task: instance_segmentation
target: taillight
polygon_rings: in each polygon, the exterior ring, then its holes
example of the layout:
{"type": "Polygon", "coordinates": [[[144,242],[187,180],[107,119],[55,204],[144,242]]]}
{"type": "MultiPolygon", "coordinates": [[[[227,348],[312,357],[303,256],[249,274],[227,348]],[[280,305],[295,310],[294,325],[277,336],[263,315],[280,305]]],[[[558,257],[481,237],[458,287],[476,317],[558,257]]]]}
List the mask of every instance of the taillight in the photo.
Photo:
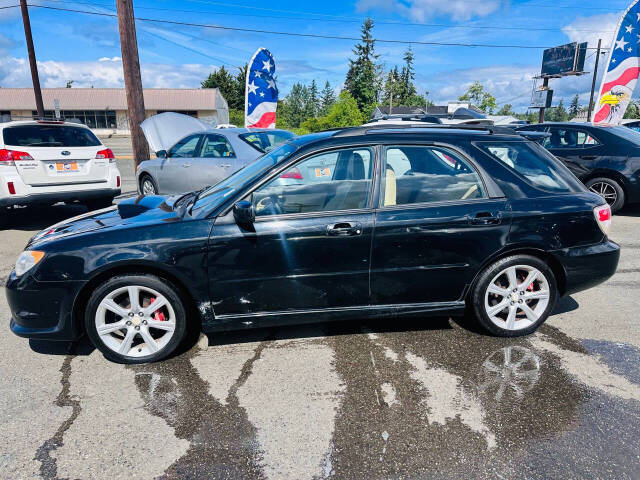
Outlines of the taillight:
{"type": "Polygon", "coordinates": [[[600,228],[605,235],[608,235],[611,225],[612,218],[612,214],[611,209],[609,205],[602,205],[594,208],[594,214],[598,224],[600,228]]]}
{"type": "Polygon", "coordinates": [[[33,160],[33,157],[29,153],[20,151],[10,150],[4,149],[0,149],[0,162],[4,162],[6,164],[13,165],[14,161],[23,160],[33,160]]]}
{"type": "Polygon", "coordinates": [[[301,173],[297,167],[294,167],[294,168],[282,174],[280,178],[302,180],[303,178],[301,174],[301,173]]]}
{"type": "Polygon", "coordinates": [[[97,152],[95,159],[110,159],[112,164],[115,160],[114,153],[108,148],[97,152]]]}
{"type": "Polygon", "coordinates": [[[15,186],[13,182],[9,182],[7,183],[9,194],[14,195],[16,194],[15,186]]]}
{"type": "Polygon", "coordinates": [[[119,176],[117,176],[117,187],[120,187],[121,185],[121,177],[119,176]]]}

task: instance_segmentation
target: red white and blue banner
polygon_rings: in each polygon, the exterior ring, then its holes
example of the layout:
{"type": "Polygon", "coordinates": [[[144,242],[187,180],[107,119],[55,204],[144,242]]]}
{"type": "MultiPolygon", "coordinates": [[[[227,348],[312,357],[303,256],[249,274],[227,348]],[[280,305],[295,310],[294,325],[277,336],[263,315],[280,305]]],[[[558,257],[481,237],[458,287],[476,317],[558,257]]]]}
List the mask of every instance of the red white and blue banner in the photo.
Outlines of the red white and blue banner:
{"type": "Polygon", "coordinates": [[[598,100],[595,106],[594,124],[619,125],[629,104],[640,73],[640,0],[635,0],[624,13],[617,27],[613,43],[610,49],[608,62],[599,92],[598,100]]]}
{"type": "Polygon", "coordinates": [[[278,96],[278,91],[274,77],[275,71],[275,63],[272,55],[266,48],[259,48],[253,56],[250,63],[247,71],[245,101],[245,127],[252,128],[275,128],[276,122],[276,112],[278,96]]]}

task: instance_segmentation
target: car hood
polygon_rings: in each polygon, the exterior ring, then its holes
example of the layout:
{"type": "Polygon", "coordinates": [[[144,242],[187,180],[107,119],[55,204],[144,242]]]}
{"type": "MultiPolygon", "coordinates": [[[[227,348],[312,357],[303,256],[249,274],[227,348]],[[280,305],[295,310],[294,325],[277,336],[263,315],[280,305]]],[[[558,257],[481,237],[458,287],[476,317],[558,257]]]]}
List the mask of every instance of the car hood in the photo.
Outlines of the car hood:
{"type": "Polygon", "coordinates": [[[186,136],[210,130],[212,127],[197,119],[190,116],[173,112],[167,112],[155,115],[143,121],[140,126],[145,136],[150,147],[154,152],[167,151],[186,136]]]}
{"type": "Polygon", "coordinates": [[[165,222],[175,222],[183,219],[179,212],[173,210],[173,204],[179,196],[168,197],[160,196],[147,196],[141,195],[137,197],[123,200],[118,205],[101,210],[94,211],[62,221],[43,230],[35,235],[29,242],[27,248],[32,247],[38,244],[71,236],[109,229],[121,228],[150,225],[165,222]]]}

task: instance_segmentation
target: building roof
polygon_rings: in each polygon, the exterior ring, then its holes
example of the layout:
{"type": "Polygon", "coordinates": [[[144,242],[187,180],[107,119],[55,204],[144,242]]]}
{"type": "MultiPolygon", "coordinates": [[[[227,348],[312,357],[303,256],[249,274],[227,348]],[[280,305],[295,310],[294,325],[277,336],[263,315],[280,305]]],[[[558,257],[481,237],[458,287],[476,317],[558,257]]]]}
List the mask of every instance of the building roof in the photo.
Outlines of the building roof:
{"type": "MultiPolygon", "coordinates": [[[[42,90],[44,106],[46,110],[54,110],[54,99],[58,99],[61,110],[126,110],[127,106],[125,90],[114,88],[46,88],[42,90]]],[[[226,107],[226,102],[215,87],[211,89],[198,88],[194,89],[143,89],[146,110],[214,110],[226,107]]],[[[0,88],[0,110],[36,110],[34,93],[32,88],[0,88]]]]}
{"type": "MultiPolygon", "coordinates": [[[[419,107],[397,106],[393,106],[391,110],[391,114],[424,114],[424,109],[419,107]]],[[[389,106],[378,106],[377,109],[381,114],[386,115],[390,114],[389,110],[389,106]]]]}

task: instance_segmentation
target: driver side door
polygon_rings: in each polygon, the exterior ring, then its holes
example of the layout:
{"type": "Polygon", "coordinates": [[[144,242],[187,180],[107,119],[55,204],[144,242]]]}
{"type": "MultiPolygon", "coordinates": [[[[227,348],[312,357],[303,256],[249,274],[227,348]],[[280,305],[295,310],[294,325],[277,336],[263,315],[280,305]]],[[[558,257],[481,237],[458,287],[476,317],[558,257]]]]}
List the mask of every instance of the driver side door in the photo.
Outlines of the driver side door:
{"type": "Polygon", "coordinates": [[[162,159],[158,172],[158,185],[159,189],[162,194],[172,194],[181,193],[192,190],[190,182],[190,173],[193,168],[195,160],[199,156],[203,135],[201,134],[194,134],[186,137],[180,141],[167,152],[167,157],[162,159]]]}
{"type": "Polygon", "coordinates": [[[253,191],[246,199],[252,202],[256,211],[256,219],[250,230],[236,225],[232,213],[218,219],[213,227],[210,241],[208,266],[212,302],[217,318],[284,315],[290,313],[333,309],[340,310],[369,305],[369,266],[374,216],[372,207],[373,177],[375,157],[373,148],[359,147],[335,150],[306,157],[276,175],[253,191]]]}

